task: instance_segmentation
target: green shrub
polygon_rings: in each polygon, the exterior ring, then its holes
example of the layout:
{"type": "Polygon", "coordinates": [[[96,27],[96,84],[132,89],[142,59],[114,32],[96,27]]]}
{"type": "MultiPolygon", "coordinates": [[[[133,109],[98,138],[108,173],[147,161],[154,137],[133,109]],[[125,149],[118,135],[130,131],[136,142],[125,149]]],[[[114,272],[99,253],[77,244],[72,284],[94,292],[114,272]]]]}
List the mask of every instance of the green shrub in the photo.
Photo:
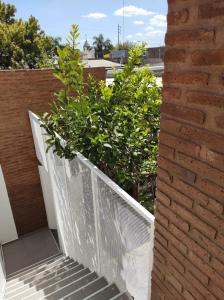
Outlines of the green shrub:
{"type": "Polygon", "coordinates": [[[141,57],[145,49],[145,44],[140,47],[135,46],[130,52],[129,60],[123,71],[115,73],[115,79],[113,85],[107,86],[105,82],[97,83],[92,76],[88,78],[87,86],[83,81],[83,66],[80,61],[79,51],[76,51],[78,34],[78,26],[73,25],[67,46],[58,52],[59,58],[58,66],[55,70],[55,75],[64,84],[64,89],[56,94],[56,99],[52,106],[50,114],[45,114],[42,118],[49,137],[48,142],[49,146],[54,146],[58,155],[71,159],[75,156],[74,151],[79,151],[140,202],[151,211],[153,211],[153,205],[155,182],[157,152],[158,148],[159,113],[161,90],[157,85],[155,77],[148,68],[136,68],[140,63],[141,57]],[[64,149],[55,133],[56,131],[66,142],[64,149]]]}

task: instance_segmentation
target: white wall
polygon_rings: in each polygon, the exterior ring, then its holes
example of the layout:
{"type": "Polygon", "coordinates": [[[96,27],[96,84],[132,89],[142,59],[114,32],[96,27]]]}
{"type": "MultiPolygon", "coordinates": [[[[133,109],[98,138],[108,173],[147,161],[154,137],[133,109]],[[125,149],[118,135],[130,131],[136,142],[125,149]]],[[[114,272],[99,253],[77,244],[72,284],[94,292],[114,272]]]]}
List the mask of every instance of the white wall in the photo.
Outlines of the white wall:
{"type": "Polygon", "coordinates": [[[14,220],[8,195],[6,187],[2,170],[1,165],[0,167],[0,243],[3,244],[10,242],[17,239],[18,237],[16,228],[14,220]]]}
{"type": "Polygon", "coordinates": [[[47,170],[42,166],[38,166],[39,170],[40,177],[43,195],[45,204],[46,214],[47,214],[48,226],[51,229],[57,229],[57,224],[56,220],[54,202],[53,195],[50,178],[47,170]]]}

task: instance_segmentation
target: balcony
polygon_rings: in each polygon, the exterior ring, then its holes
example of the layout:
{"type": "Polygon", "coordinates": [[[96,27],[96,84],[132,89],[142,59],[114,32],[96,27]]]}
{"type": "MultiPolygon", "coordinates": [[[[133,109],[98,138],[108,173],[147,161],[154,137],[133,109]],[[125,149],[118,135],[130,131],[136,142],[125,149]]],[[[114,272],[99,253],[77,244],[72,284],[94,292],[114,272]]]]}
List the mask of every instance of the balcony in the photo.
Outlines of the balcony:
{"type": "MultiPolygon", "coordinates": [[[[29,113],[36,153],[39,163],[39,170],[47,215],[49,228],[57,231],[61,254],[56,253],[53,259],[51,254],[46,258],[33,265],[31,263],[23,269],[12,274],[7,278],[5,295],[7,299],[62,299],[84,299],[128,299],[143,300],[150,299],[151,291],[151,277],[153,258],[154,216],[153,216],[81,154],[77,153],[76,158],[70,161],[63,158],[59,158],[52,150],[46,151],[46,135],[37,116],[31,112],[29,113]],[[67,270],[66,260],[72,263],[73,268],[80,266],[83,273],[81,277],[77,277],[76,272],[67,270]],[[79,294],[79,289],[84,286],[88,293],[79,294]],[[49,275],[54,281],[43,280],[49,275]],[[26,282],[29,277],[33,280],[26,282]],[[43,279],[38,281],[39,276],[43,279]],[[59,265],[53,261],[58,261],[59,265]]],[[[5,276],[3,270],[0,276],[1,288],[5,285],[5,276]]]]}

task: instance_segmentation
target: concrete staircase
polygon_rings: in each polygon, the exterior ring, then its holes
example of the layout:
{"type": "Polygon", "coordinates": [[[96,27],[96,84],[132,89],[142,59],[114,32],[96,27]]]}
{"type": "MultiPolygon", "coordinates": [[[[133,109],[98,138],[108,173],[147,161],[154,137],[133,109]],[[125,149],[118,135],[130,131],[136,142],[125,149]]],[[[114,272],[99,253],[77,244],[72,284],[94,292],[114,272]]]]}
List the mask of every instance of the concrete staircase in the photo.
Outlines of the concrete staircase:
{"type": "Polygon", "coordinates": [[[5,291],[5,300],[28,300],[45,299],[54,300],[58,299],[75,300],[128,300],[133,299],[126,293],[121,293],[115,284],[109,284],[104,277],[99,277],[96,272],[93,272],[89,269],[71,259],[60,254],[42,261],[39,263],[19,271],[8,276],[5,291]]]}

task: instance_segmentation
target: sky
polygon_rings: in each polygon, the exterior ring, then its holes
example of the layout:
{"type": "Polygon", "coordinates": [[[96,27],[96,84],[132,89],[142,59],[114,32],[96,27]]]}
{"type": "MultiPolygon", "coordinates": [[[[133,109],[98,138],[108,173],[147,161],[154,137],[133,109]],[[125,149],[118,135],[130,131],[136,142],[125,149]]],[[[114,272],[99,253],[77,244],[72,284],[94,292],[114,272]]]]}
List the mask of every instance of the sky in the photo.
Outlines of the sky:
{"type": "Polygon", "coordinates": [[[80,28],[80,49],[86,38],[92,44],[92,38],[102,32],[104,37],[112,40],[113,44],[117,44],[118,38],[118,23],[121,27],[120,41],[127,40],[139,43],[142,41],[146,41],[149,47],[161,46],[164,45],[164,39],[166,28],[167,0],[78,0],[7,0],[4,1],[15,5],[17,9],[17,18],[28,19],[31,14],[38,19],[43,30],[48,34],[56,37],[61,37],[64,43],[72,23],[78,24],[80,28]],[[124,1],[124,27],[123,24],[123,1],[124,1]]]}

